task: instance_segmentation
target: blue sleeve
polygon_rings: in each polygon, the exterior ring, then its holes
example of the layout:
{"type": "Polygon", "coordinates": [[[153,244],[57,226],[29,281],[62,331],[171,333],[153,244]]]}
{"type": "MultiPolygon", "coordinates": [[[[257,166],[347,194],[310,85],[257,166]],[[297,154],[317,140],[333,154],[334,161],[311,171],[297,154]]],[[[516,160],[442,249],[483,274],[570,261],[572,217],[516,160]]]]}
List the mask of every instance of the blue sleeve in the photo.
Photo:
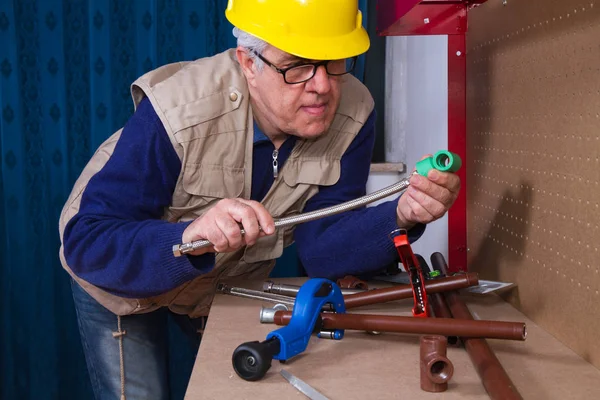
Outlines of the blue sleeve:
{"type": "Polygon", "coordinates": [[[77,276],[111,293],[125,297],[147,297],[161,294],[211,270],[215,263],[214,254],[210,253],[196,257],[173,257],[172,244],[181,243],[182,233],[189,223],[171,223],[161,219],[165,207],[171,204],[172,196],[181,168],[181,163],[160,120],[149,101],[144,99],[122,131],[112,155],[102,169],[90,179],[82,196],[78,213],[67,223],[63,236],[64,254],[68,265],[77,276]]]}
{"type": "MultiPolygon", "coordinates": [[[[368,275],[383,269],[390,264],[400,261],[392,240],[388,237],[389,233],[398,228],[396,220],[396,209],[398,198],[372,207],[365,207],[300,225],[295,228],[295,239],[300,259],[309,277],[322,277],[334,280],[345,275],[368,275]]],[[[375,137],[375,112],[374,110],[359,133],[341,159],[341,175],[339,181],[331,186],[321,186],[318,193],[307,202],[304,212],[308,212],[349,201],[365,195],[375,137]]],[[[409,230],[409,239],[412,243],[423,234],[425,227],[422,223],[409,230]]]]}

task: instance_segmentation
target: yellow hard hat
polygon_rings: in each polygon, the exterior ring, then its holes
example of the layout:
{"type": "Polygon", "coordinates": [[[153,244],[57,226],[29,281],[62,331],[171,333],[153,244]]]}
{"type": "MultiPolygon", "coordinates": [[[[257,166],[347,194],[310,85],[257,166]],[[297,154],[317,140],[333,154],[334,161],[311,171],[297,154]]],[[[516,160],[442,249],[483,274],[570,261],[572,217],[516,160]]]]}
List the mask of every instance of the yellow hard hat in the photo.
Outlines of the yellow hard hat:
{"type": "Polygon", "coordinates": [[[368,35],[362,24],[362,14],[358,8],[358,0],[228,0],[226,18],[236,27],[263,40],[277,48],[290,54],[303,58],[317,60],[325,60],[349,58],[366,52],[371,44],[368,35]]]}

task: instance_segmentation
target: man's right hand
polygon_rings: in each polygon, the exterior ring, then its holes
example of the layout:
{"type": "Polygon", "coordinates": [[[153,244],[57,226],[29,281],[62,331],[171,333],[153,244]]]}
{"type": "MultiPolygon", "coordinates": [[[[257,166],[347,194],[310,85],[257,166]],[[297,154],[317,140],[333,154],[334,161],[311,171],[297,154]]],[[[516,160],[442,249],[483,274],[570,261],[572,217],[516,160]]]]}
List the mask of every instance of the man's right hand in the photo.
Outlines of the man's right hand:
{"type": "Polygon", "coordinates": [[[259,237],[273,234],[275,230],[273,218],[262,204],[256,201],[239,199],[222,199],[206,213],[192,222],[184,231],[182,237],[183,244],[203,239],[209,240],[214,246],[200,249],[188,254],[199,255],[209,252],[225,253],[234,251],[245,245],[253,245],[259,237]],[[245,234],[240,234],[243,227],[245,234]]]}

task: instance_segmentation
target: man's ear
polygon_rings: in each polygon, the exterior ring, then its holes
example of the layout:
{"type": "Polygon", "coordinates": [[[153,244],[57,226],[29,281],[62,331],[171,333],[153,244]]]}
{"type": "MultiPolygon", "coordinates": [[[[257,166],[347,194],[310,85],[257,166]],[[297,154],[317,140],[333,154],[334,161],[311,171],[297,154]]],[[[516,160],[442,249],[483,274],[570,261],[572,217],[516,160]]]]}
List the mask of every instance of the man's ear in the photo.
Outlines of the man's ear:
{"type": "Polygon", "coordinates": [[[248,55],[248,50],[240,46],[236,47],[236,57],[248,82],[249,85],[256,86],[255,80],[257,72],[255,66],[254,59],[248,55]]]}

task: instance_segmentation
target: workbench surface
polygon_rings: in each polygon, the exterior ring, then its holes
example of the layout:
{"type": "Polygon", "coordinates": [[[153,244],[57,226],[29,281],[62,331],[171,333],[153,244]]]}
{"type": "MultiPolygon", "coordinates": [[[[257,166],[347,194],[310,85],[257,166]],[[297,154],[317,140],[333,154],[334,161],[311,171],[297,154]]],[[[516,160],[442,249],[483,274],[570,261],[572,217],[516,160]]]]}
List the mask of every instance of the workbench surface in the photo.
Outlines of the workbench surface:
{"type": "MultiPolygon", "coordinates": [[[[278,373],[282,367],[306,382],[331,400],[342,399],[386,399],[390,398],[417,399],[489,399],[465,349],[449,346],[447,355],[455,369],[447,391],[442,393],[428,393],[420,390],[419,359],[419,335],[386,333],[375,336],[363,332],[346,330],[343,340],[336,341],[312,337],[305,352],[283,364],[275,360],[264,378],[256,382],[248,382],[238,377],[233,369],[231,360],[234,349],[244,342],[265,340],[267,334],[279,326],[259,323],[260,306],[273,307],[273,303],[218,294],[213,303],[185,399],[306,399],[278,373]]],[[[469,295],[463,297],[476,319],[523,322],[527,324],[527,341],[515,341],[486,339],[524,399],[583,399],[588,400],[600,398],[600,371],[576,354],[499,297],[493,294],[482,296],[469,295]]],[[[357,308],[349,312],[411,316],[411,299],[391,303],[357,308]]],[[[260,289],[263,282],[245,282],[237,286],[260,289]]],[[[273,279],[278,283],[302,284],[300,279],[273,279]]],[[[379,285],[370,282],[370,287],[387,286],[383,283],[379,285]]]]}

